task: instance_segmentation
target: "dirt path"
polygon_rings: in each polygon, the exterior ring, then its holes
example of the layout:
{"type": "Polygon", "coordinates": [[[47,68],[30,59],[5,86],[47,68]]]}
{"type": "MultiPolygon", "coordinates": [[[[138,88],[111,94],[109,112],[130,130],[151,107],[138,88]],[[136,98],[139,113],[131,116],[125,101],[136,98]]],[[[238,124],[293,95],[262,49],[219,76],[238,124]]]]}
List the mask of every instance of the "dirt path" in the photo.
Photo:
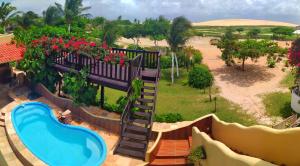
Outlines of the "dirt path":
{"type": "MultiPolygon", "coordinates": [[[[261,96],[267,93],[278,91],[288,91],[288,89],[280,87],[280,81],[285,77],[286,73],[281,71],[282,67],[280,64],[276,67],[272,69],[267,67],[265,58],[261,58],[255,63],[249,60],[246,63],[246,71],[242,71],[234,67],[227,67],[221,59],[220,57],[221,53],[219,49],[214,46],[211,46],[209,42],[211,38],[205,38],[195,37],[189,40],[188,44],[193,46],[198,49],[203,53],[203,63],[208,65],[212,71],[215,77],[215,81],[216,85],[220,88],[220,95],[225,98],[234,103],[238,104],[249,114],[253,115],[257,119],[259,123],[271,125],[278,120],[270,117],[266,115],[264,105],[261,96]]],[[[144,46],[153,46],[153,42],[148,39],[142,39],[140,43],[144,46]]],[[[126,40],[122,39],[120,43],[126,45],[132,41],[126,40]]],[[[167,44],[164,40],[163,42],[158,43],[163,46],[167,46],[167,44]]],[[[285,46],[285,42],[281,43],[281,45],[285,46]]]]}

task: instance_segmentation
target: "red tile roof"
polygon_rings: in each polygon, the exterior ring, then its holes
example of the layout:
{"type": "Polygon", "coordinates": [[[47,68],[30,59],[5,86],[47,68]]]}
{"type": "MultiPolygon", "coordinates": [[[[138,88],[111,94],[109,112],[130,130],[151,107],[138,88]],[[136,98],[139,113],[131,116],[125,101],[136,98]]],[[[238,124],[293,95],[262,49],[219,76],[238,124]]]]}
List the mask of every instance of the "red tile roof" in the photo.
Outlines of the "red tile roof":
{"type": "Polygon", "coordinates": [[[18,47],[14,44],[0,44],[0,64],[5,63],[11,62],[18,61],[22,59],[23,59],[24,51],[25,53],[25,48],[23,47],[18,47]]]}

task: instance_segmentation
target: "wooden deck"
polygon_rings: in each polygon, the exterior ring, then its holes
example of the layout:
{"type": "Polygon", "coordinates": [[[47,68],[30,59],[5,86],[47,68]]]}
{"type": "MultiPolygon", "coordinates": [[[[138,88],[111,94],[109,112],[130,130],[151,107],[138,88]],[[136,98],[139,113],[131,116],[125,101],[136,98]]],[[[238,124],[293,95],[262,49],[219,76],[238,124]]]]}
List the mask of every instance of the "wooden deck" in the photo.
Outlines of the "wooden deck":
{"type": "Polygon", "coordinates": [[[150,77],[157,74],[152,68],[156,69],[158,65],[159,52],[138,51],[121,49],[113,49],[113,52],[123,52],[130,59],[127,64],[122,65],[114,63],[105,62],[87,55],[83,53],[78,54],[74,54],[66,52],[60,52],[59,54],[51,55],[50,57],[53,63],[52,66],[61,72],[78,72],[83,69],[88,69],[88,78],[91,83],[99,84],[99,85],[123,91],[128,91],[129,88],[133,79],[134,79],[141,73],[137,73],[140,66],[142,69],[144,74],[150,77]]]}
{"type": "Polygon", "coordinates": [[[194,164],[190,164],[187,158],[190,152],[192,144],[192,127],[195,126],[204,131],[208,134],[211,135],[211,121],[212,121],[211,117],[207,117],[209,118],[203,119],[201,120],[191,124],[188,126],[165,132],[162,133],[162,137],[159,141],[159,143],[151,155],[150,160],[150,166],[177,166],[192,165],[194,164]]]}

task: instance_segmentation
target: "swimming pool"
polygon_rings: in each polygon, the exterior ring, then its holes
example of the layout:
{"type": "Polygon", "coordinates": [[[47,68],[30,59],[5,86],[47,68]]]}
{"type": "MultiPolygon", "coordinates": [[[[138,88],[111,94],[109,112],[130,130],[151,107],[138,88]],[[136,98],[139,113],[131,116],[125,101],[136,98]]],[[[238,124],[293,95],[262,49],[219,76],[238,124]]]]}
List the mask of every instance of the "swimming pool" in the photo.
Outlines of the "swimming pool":
{"type": "Polygon", "coordinates": [[[44,103],[36,102],[29,102],[17,106],[12,112],[12,122],[17,134],[25,145],[34,155],[47,164],[53,166],[97,166],[103,163],[106,157],[107,150],[105,142],[99,135],[92,131],[81,127],[61,124],[53,114],[50,107],[44,103]]]}

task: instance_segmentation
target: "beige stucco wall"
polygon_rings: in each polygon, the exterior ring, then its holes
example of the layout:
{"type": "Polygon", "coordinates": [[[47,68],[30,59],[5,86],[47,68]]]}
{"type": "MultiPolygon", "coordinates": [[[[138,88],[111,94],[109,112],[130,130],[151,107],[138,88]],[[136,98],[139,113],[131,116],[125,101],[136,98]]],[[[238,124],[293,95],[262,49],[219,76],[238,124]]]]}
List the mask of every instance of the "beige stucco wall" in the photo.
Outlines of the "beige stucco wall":
{"type": "Polygon", "coordinates": [[[212,123],[212,134],[214,139],[219,141],[223,143],[230,148],[243,154],[250,156],[259,158],[279,165],[296,166],[300,166],[300,159],[299,155],[300,147],[300,128],[296,128],[281,130],[274,129],[267,127],[263,126],[259,126],[245,127],[241,125],[237,124],[233,124],[222,122],[218,118],[214,116],[212,123]]]}
{"type": "Polygon", "coordinates": [[[192,136],[193,138],[192,145],[192,149],[194,149],[199,146],[203,145],[205,149],[207,157],[207,159],[203,160],[200,161],[200,164],[204,166],[275,166],[272,164],[256,158],[238,154],[229,149],[227,146],[222,143],[221,142],[212,140],[206,133],[202,132],[200,132],[198,128],[194,127],[193,128],[192,136]]]}

